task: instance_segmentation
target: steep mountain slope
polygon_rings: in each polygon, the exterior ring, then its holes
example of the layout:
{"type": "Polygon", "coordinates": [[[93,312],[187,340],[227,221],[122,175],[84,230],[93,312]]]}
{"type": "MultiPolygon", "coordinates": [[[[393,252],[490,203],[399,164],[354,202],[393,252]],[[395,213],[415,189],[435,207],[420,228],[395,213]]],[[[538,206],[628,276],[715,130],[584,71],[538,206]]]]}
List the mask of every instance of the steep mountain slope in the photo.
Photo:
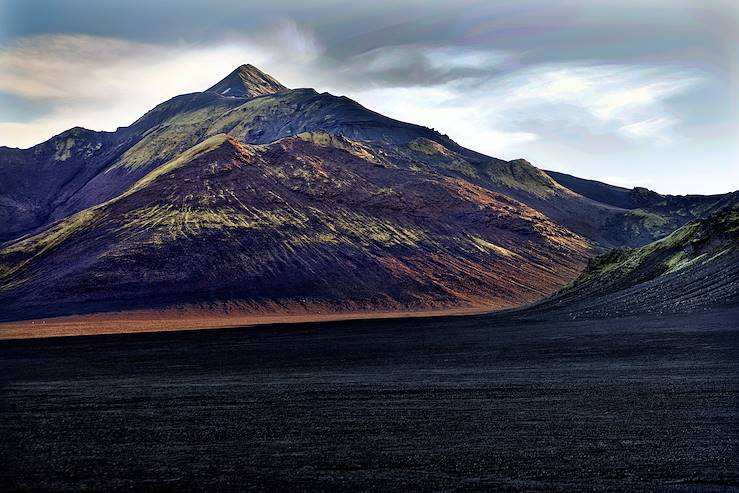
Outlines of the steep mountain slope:
{"type": "Polygon", "coordinates": [[[26,150],[0,147],[0,241],[16,238],[25,233],[115,196],[155,167],[203,138],[197,123],[230,110],[255,95],[276,93],[288,89],[251,65],[243,65],[210,89],[230,87],[233,97],[226,97],[208,91],[177,96],[148,112],[129,127],[120,128],[115,132],[97,132],[77,127],[62,133],[43,143],[26,150]]]}
{"type": "Polygon", "coordinates": [[[290,310],[423,309],[456,306],[509,307],[550,294],[577,274],[589,253],[589,243],[520,202],[466,182],[423,169],[402,169],[361,143],[327,133],[305,133],[266,145],[246,145],[225,134],[213,136],[151,172],[118,197],[64,219],[38,234],[8,244],[0,252],[0,302],[3,319],[35,317],[110,310],[195,306],[204,309],[248,311],[290,310]]]}
{"type": "Polygon", "coordinates": [[[129,127],[119,129],[115,132],[97,132],[77,127],[64,132],[43,143],[26,150],[0,147],[0,220],[0,241],[12,239],[109,198],[124,190],[148,171],[164,160],[147,161],[140,171],[131,167],[121,171],[118,163],[128,157],[145,136],[169,121],[178,120],[185,126],[187,118],[196,119],[199,114],[219,113],[239,104],[212,93],[196,93],[176,97],[149,112],[129,127]]]}
{"type": "Polygon", "coordinates": [[[0,148],[0,241],[17,237],[28,231],[48,223],[55,204],[61,203],[93,177],[102,171],[115,154],[119,140],[116,135],[106,132],[95,132],[77,127],[56,136],[44,143],[27,150],[0,148]]]}
{"type": "Polygon", "coordinates": [[[561,312],[572,318],[622,316],[640,313],[656,313],[693,312],[715,306],[739,306],[739,200],[701,220],[690,222],[667,237],[637,249],[616,249],[591,261],[585,271],[568,287],[553,297],[530,309],[524,313],[561,312]]]}
{"type": "Polygon", "coordinates": [[[157,106],[131,125],[110,133],[73,129],[29,149],[23,150],[0,147],[0,205],[10,220],[0,224],[0,241],[15,238],[34,229],[111,198],[124,191],[147,173],[191,146],[219,133],[227,132],[247,143],[267,143],[306,131],[327,131],[366,141],[384,142],[391,145],[422,137],[432,139],[480,160],[489,158],[462,148],[446,137],[425,127],[399,122],[370,111],[350,99],[308,89],[289,90],[252,66],[242,66],[210,89],[232,88],[228,96],[209,91],[178,96],[157,106]],[[27,190],[36,190],[39,182],[45,185],[30,195],[27,190]],[[80,132],[90,136],[80,141],[80,132]]]}

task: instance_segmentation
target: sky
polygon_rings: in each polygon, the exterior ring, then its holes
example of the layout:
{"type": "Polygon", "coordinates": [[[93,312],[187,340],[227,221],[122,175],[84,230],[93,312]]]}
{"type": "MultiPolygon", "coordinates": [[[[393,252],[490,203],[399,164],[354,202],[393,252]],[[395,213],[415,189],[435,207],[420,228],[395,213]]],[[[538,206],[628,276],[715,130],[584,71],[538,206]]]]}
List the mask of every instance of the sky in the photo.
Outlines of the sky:
{"type": "Polygon", "coordinates": [[[739,2],[735,0],[479,0],[432,1],[401,0],[348,3],[330,0],[253,2],[241,0],[192,1],[0,0],[0,145],[26,148],[76,125],[102,131],[128,125],[158,103],[179,94],[206,89],[242,63],[252,63],[290,87],[308,87],[350,97],[369,108],[397,119],[436,128],[466,147],[503,159],[525,158],[536,166],[627,187],[644,186],[665,194],[722,193],[739,189],[739,2]]]}

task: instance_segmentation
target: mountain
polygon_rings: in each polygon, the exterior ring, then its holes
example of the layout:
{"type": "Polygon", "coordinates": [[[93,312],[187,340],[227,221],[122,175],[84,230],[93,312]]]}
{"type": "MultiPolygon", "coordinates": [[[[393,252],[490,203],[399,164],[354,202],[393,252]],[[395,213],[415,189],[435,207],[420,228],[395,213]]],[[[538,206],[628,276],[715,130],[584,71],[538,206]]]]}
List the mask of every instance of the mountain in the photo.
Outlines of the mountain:
{"type": "MultiPolygon", "coordinates": [[[[226,133],[245,143],[265,144],[304,132],[326,132],[365,142],[387,155],[408,158],[440,173],[459,178],[522,201],[553,220],[604,248],[641,245],[665,235],[684,223],[708,212],[705,207],[693,208],[668,203],[661,210],[620,208],[566,187],[525,160],[506,161],[489,157],[461,147],[446,136],[427,128],[394,120],[369,110],[349,99],[307,89],[289,89],[252,66],[243,65],[207,91],[177,96],[157,106],[131,125],[112,132],[95,132],[78,128],[63,133],[27,150],[0,148],[0,216],[6,219],[0,226],[0,241],[17,238],[122,193],[153,169],[214,134],[226,133]],[[225,96],[215,91],[232,88],[225,96]]],[[[721,197],[712,197],[705,200],[719,202],[721,197]]]]}
{"type": "Polygon", "coordinates": [[[717,306],[739,306],[739,199],[733,203],[703,219],[690,222],[663,239],[636,249],[615,249],[590,261],[587,268],[573,283],[558,294],[530,309],[528,313],[561,312],[572,318],[604,318],[647,313],[659,314],[687,312],[691,313],[717,306]]]}
{"type": "MultiPolygon", "coordinates": [[[[246,143],[264,144],[307,131],[323,131],[385,146],[404,145],[417,138],[427,139],[481,162],[492,159],[460,147],[448,138],[427,128],[393,120],[366,109],[350,99],[317,92],[312,89],[296,89],[255,97],[226,96],[208,91],[177,96],[155,107],[131,125],[112,133],[73,129],[56,136],[44,143],[25,150],[0,147],[0,213],[9,220],[0,225],[0,241],[16,238],[120,194],[150,171],[194,145],[216,134],[227,133],[246,143]]],[[[242,73],[238,69],[215,87],[242,73]]]]}
{"type": "Polygon", "coordinates": [[[0,148],[0,309],[0,319],[72,313],[185,306],[211,310],[414,310],[458,306],[510,307],[547,297],[576,276],[594,254],[613,247],[644,245],[725,204],[730,195],[681,199],[647,197],[639,202],[616,204],[570,182],[572,189],[523,159],[504,161],[466,149],[433,129],[394,120],[367,109],[350,99],[308,89],[289,89],[251,65],[243,65],[206,91],[177,96],[154,107],[131,125],[106,133],[74,128],[30,149],[0,148]]]}

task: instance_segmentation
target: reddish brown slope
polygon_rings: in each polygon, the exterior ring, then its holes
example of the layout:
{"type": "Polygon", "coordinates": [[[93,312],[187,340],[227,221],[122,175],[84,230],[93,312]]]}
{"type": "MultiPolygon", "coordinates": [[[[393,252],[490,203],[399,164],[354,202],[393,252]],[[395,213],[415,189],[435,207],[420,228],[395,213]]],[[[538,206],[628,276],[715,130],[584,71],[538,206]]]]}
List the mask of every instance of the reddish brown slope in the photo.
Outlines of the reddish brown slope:
{"type": "Polygon", "coordinates": [[[223,135],[212,137],[150,173],[123,195],[59,222],[37,235],[7,244],[0,252],[0,299],[5,320],[81,312],[182,307],[249,312],[304,310],[311,307],[331,311],[374,310],[422,310],[435,308],[484,306],[497,309],[541,299],[575,277],[589,253],[589,243],[520,202],[460,179],[390,163],[362,144],[326,134],[305,134],[264,146],[247,146],[223,135]]]}

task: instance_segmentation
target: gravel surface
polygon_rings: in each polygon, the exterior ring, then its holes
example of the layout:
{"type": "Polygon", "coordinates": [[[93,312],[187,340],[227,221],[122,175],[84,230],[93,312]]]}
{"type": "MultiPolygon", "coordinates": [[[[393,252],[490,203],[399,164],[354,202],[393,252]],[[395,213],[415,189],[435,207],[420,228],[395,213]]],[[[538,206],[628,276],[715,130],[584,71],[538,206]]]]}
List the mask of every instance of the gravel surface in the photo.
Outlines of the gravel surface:
{"type": "Polygon", "coordinates": [[[5,490],[307,490],[475,490],[570,491],[574,490],[729,491],[739,489],[739,312],[717,311],[694,316],[567,322],[511,322],[499,316],[327,323],[174,333],[136,334],[0,342],[0,482],[5,490]]]}

